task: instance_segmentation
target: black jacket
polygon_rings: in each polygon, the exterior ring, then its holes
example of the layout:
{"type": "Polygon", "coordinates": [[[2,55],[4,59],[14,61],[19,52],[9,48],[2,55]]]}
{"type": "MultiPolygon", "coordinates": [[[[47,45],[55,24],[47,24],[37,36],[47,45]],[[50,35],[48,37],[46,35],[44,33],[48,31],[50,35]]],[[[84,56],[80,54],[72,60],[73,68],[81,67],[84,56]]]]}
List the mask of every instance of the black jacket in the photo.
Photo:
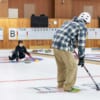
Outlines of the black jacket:
{"type": "Polygon", "coordinates": [[[27,51],[25,46],[19,47],[21,46],[17,45],[15,51],[17,57],[21,56],[22,54],[22,56],[26,54],[29,55],[31,54],[27,51]]]}

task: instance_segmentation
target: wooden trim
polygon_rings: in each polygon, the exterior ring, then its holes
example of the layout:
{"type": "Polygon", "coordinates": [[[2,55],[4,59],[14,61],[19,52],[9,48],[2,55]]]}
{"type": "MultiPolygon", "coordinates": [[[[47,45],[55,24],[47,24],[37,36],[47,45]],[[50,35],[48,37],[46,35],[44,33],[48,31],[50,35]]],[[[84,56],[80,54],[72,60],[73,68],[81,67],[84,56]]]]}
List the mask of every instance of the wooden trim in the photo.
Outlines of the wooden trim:
{"type": "MultiPolygon", "coordinates": [[[[0,49],[10,49],[14,48],[17,44],[17,39],[16,41],[12,41],[8,39],[8,29],[11,28],[23,28],[23,27],[25,28],[30,27],[30,19],[22,19],[24,18],[16,19],[11,19],[3,18],[1,19],[0,20],[0,28],[1,26],[4,30],[4,40],[2,41],[0,41],[0,49]]],[[[30,48],[34,46],[47,47],[45,46],[50,47],[51,47],[52,41],[50,40],[34,40],[30,41],[32,40],[26,40],[28,41],[24,41],[24,45],[25,44],[27,48],[30,48]]],[[[56,18],[58,19],[49,19],[49,27],[56,28],[56,27],[60,27],[64,21],[71,20],[69,19],[62,19],[56,18]],[[57,21],[57,23],[55,26],[54,21],[57,21]]],[[[86,47],[100,47],[100,40],[96,40],[92,39],[94,40],[86,40],[86,47]]],[[[88,25],[88,27],[93,27],[97,28],[98,26],[98,21],[97,19],[93,19],[91,23],[91,24],[88,25]]]]}

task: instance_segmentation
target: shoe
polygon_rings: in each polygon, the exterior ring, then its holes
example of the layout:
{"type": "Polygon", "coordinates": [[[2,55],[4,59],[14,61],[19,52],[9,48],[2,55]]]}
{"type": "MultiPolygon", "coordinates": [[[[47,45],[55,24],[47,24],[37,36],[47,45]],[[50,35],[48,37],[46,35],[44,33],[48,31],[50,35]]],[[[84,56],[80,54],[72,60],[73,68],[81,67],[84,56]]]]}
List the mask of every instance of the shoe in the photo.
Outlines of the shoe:
{"type": "Polygon", "coordinates": [[[13,60],[12,59],[9,55],[9,60],[13,60]]]}
{"type": "Polygon", "coordinates": [[[70,92],[75,93],[80,92],[80,89],[78,88],[73,88],[70,90],[67,91],[70,92]]]}
{"type": "Polygon", "coordinates": [[[80,89],[78,88],[73,88],[70,90],[65,90],[63,91],[75,93],[80,92],[80,89]]]}

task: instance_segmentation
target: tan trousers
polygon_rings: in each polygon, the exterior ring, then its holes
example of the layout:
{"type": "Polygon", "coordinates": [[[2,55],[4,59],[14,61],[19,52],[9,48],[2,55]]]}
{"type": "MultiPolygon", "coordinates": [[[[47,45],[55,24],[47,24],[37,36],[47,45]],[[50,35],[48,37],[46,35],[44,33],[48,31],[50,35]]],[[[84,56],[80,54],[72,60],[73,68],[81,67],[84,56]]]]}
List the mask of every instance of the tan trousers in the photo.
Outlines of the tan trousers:
{"type": "Polygon", "coordinates": [[[57,74],[58,88],[64,88],[65,91],[70,90],[74,85],[76,81],[77,71],[77,66],[76,61],[74,57],[71,52],[67,51],[57,50],[59,49],[54,49],[55,58],[57,63],[57,68],[58,72],[57,70],[58,73],[57,74]]]}

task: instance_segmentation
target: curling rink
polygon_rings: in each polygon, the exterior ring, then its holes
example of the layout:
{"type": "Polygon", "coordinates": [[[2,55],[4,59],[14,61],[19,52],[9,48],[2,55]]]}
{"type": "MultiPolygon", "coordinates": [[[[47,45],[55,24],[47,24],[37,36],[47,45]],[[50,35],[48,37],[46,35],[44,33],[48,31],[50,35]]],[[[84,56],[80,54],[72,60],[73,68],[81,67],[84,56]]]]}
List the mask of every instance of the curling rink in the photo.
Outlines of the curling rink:
{"type": "MultiPolygon", "coordinates": [[[[32,54],[33,57],[38,57],[43,59],[39,61],[34,61],[30,63],[21,62],[17,63],[13,62],[0,62],[0,100],[100,100],[100,91],[97,91],[94,84],[90,78],[85,70],[79,66],[78,67],[77,80],[75,86],[81,89],[81,91],[77,93],[70,93],[61,91],[57,89],[56,90],[57,83],[57,79],[56,81],[57,75],[56,77],[57,72],[56,70],[57,68],[54,56],[45,56],[36,54],[32,54]]],[[[86,62],[85,64],[87,68],[99,86],[100,88],[100,63],[95,61],[88,61],[90,62],[86,62]]],[[[7,58],[9,55],[10,50],[0,50],[0,57],[2,60],[6,60],[1,57],[7,58]]],[[[100,51],[92,51],[87,50],[86,53],[93,54],[93,53],[100,54],[100,51]]]]}

